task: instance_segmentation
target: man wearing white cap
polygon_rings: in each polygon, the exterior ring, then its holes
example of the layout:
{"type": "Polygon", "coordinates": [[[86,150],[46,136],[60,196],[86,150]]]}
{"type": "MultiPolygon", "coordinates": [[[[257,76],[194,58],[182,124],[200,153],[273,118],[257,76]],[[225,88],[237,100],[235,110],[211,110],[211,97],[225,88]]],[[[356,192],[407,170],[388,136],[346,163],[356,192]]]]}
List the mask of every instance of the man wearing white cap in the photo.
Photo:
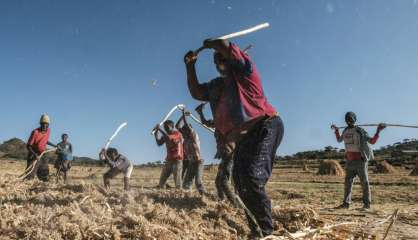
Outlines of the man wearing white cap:
{"type": "Polygon", "coordinates": [[[48,181],[49,170],[48,163],[47,159],[38,159],[41,154],[46,150],[46,146],[49,145],[55,147],[57,146],[49,142],[50,132],[49,123],[50,125],[50,119],[48,115],[42,114],[40,121],[40,127],[35,129],[32,131],[27,143],[27,148],[29,152],[27,159],[27,170],[37,158],[38,160],[33,170],[25,179],[31,179],[35,177],[35,173],[39,179],[43,181],[48,181]]]}

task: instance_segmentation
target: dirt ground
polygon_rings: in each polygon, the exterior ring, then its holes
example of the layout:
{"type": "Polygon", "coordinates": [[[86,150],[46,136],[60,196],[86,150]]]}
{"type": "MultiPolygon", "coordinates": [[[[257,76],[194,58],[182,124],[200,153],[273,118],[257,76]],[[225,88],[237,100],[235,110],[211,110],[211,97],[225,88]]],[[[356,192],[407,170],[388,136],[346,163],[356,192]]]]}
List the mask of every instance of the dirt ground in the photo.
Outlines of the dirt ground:
{"type": "MultiPolygon", "coordinates": [[[[205,168],[204,183],[210,194],[202,198],[195,191],[159,190],[154,188],[158,183],[160,168],[135,168],[131,180],[132,189],[128,194],[122,191],[122,179],[119,177],[111,181],[112,191],[106,192],[102,187],[102,174],[106,171],[105,167],[76,166],[71,169],[69,185],[56,184],[54,179],[49,183],[34,181],[19,182],[15,180],[17,175],[23,172],[25,165],[23,161],[1,160],[0,171],[0,239],[245,239],[249,232],[243,212],[234,208],[225,202],[217,202],[215,195],[214,179],[216,175],[216,167],[205,168]]],[[[344,177],[322,176],[316,175],[316,168],[306,172],[299,168],[281,166],[274,170],[267,189],[276,209],[302,209],[312,211],[311,218],[315,218],[315,224],[310,220],[294,222],[295,226],[289,227],[292,220],[280,221],[280,217],[275,216],[276,234],[281,233],[283,226],[290,232],[308,227],[321,226],[318,222],[334,223],[353,222],[364,224],[384,219],[391,215],[398,208],[399,215],[386,239],[418,239],[418,177],[408,176],[408,171],[400,169],[397,175],[370,174],[372,197],[372,209],[365,211],[361,209],[361,190],[357,180],[354,187],[353,204],[349,210],[334,210],[333,208],[341,203],[344,177]]],[[[385,223],[373,229],[380,240],[389,223],[385,223]]],[[[318,239],[354,239],[343,234],[339,238],[332,234],[318,239]]],[[[293,218],[301,217],[302,213],[298,212],[293,218]]],[[[169,185],[175,186],[170,178],[169,185]]]]}

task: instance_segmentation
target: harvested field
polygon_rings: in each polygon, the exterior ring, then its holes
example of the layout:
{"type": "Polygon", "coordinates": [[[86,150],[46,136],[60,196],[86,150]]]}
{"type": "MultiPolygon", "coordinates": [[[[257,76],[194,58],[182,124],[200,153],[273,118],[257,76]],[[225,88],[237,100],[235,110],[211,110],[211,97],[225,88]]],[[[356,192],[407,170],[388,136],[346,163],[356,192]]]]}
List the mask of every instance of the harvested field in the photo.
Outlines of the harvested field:
{"type": "Polygon", "coordinates": [[[411,171],[410,176],[418,176],[418,160],[417,158],[415,168],[411,171]]]}
{"type": "MultiPolygon", "coordinates": [[[[0,239],[245,239],[249,232],[243,212],[234,208],[225,202],[217,202],[214,193],[214,172],[205,171],[204,181],[211,194],[202,198],[195,191],[187,192],[175,190],[159,190],[151,188],[157,184],[160,168],[134,169],[131,192],[125,194],[122,190],[122,178],[112,180],[113,189],[107,193],[101,186],[101,177],[106,168],[75,166],[70,173],[70,185],[58,184],[54,181],[47,183],[36,181],[12,183],[17,174],[23,172],[24,162],[2,161],[0,168],[0,239]]],[[[392,178],[391,182],[404,184],[387,186],[373,184],[377,182],[385,182],[385,175],[371,175],[372,191],[374,199],[372,210],[365,212],[355,208],[361,205],[359,185],[355,185],[353,210],[335,210],[331,208],[339,203],[342,193],[342,177],[332,176],[318,176],[314,173],[306,173],[301,177],[302,169],[275,168],[273,172],[273,176],[267,188],[272,199],[275,230],[275,235],[285,236],[289,233],[301,233],[301,230],[321,228],[325,235],[317,235],[318,239],[339,239],[356,234],[354,230],[390,216],[396,208],[400,209],[399,217],[387,239],[411,239],[418,234],[417,226],[418,222],[418,178],[408,177],[408,172],[400,172],[398,178],[392,178]],[[345,225],[325,230],[329,226],[345,222],[356,222],[356,225],[345,225]]],[[[388,222],[365,232],[381,237],[388,222]]]]}
{"type": "Polygon", "coordinates": [[[338,161],[334,160],[325,160],[321,162],[318,170],[318,174],[321,175],[328,175],[343,176],[345,173],[338,161]]]}

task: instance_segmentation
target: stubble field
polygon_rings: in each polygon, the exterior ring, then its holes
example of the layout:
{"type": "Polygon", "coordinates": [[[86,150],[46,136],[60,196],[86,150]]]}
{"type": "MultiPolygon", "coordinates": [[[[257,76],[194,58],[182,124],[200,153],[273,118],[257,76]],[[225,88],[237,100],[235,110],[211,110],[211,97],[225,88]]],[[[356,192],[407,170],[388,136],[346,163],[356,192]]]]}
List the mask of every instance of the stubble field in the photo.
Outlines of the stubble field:
{"type": "MultiPolygon", "coordinates": [[[[69,184],[56,183],[54,176],[49,183],[43,183],[36,180],[23,182],[16,181],[16,177],[24,171],[24,161],[2,160],[0,167],[0,239],[246,239],[249,232],[243,211],[234,208],[226,202],[217,202],[214,181],[216,174],[216,166],[205,168],[204,182],[209,194],[203,197],[199,196],[196,191],[160,190],[154,188],[158,182],[161,168],[135,168],[131,180],[131,191],[127,193],[122,191],[122,179],[119,177],[111,181],[112,190],[107,192],[102,187],[102,174],[106,171],[106,167],[74,166],[71,170],[69,184]]],[[[334,210],[333,208],[341,203],[344,177],[318,176],[315,168],[305,171],[296,166],[281,166],[275,168],[267,188],[272,200],[276,236],[303,231],[312,231],[305,239],[351,239],[355,236],[365,239],[376,237],[381,240],[392,219],[387,218],[398,208],[399,213],[390,230],[387,239],[418,239],[418,177],[408,176],[408,170],[398,169],[399,173],[391,175],[370,173],[372,196],[372,209],[365,211],[361,209],[361,190],[357,180],[354,187],[353,204],[349,210],[334,210]],[[329,226],[342,223],[340,227],[327,230],[329,226]],[[323,229],[316,232],[312,229],[323,229]]],[[[175,186],[171,178],[168,185],[175,186]]]]}

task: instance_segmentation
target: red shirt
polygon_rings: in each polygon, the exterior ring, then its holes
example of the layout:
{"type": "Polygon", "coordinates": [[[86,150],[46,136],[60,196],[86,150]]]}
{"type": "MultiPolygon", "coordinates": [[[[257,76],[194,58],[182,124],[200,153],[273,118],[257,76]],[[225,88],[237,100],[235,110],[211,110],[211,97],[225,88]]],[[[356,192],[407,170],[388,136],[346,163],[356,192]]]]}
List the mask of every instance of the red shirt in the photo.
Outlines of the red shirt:
{"type": "Polygon", "coordinates": [[[40,154],[46,150],[46,146],[49,140],[50,134],[50,130],[49,128],[44,132],[41,131],[40,128],[36,128],[38,129],[33,130],[31,134],[27,143],[27,145],[31,146],[33,149],[37,154],[40,154]]]}
{"type": "Polygon", "coordinates": [[[183,140],[182,135],[179,131],[174,131],[170,134],[166,134],[168,135],[168,140],[166,140],[167,155],[166,159],[167,161],[178,160],[183,160],[184,156],[183,147],[183,140]]]}
{"type": "Polygon", "coordinates": [[[236,45],[231,43],[229,48],[231,58],[229,64],[231,68],[231,72],[227,77],[215,79],[208,83],[208,96],[214,116],[214,121],[216,129],[222,134],[226,134],[232,130],[245,128],[245,124],[255,119],[265,116],[272,116],[276,114],[276,110],[268,102],[263,90],[260,76],[254,64],[248,55],[240,50],[236,45]]]}

